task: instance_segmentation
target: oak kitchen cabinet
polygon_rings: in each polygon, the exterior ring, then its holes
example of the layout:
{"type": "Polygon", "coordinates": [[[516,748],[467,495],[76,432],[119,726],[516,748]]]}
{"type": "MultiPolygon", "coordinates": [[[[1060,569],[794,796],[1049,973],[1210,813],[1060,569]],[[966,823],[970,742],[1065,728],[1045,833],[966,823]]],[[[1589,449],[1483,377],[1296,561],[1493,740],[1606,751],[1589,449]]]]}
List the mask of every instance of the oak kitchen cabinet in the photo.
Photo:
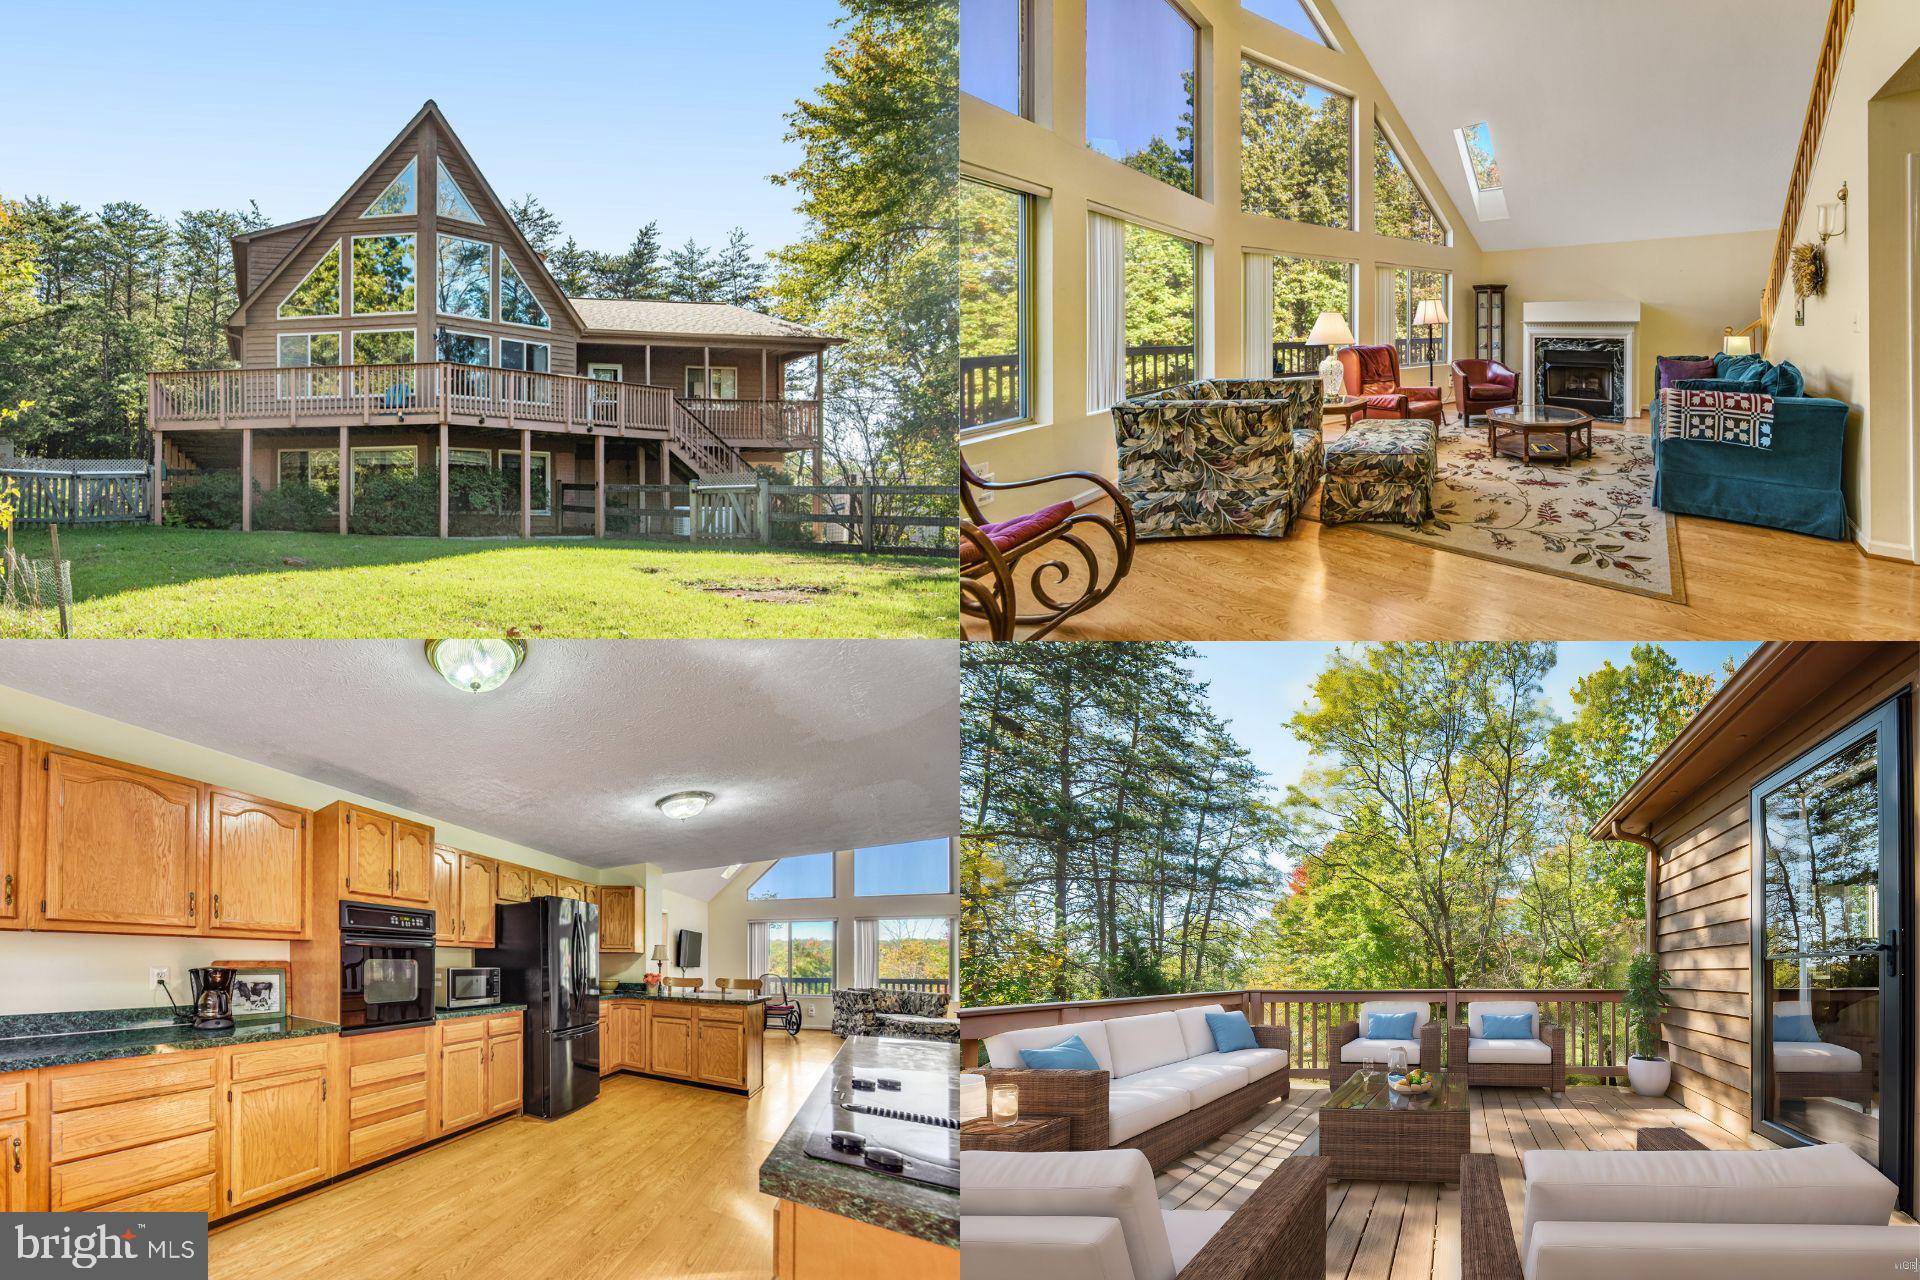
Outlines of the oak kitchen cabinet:
{"type": "Polygon", "coordinates": [[[430,1061],[436,1049],[433,1027],[419,1027],[341,1038],[347,1094],[339,1145],[342,1172],[424,1143],[434,1134],[430,1104],[430,1061]]]}
{"type": "Polygon", "coordinates": [[[600,951],[605,952],[633,953],[638,951],[637,922],[644,917],[644,892],[633,886],[604,885],[597,888],[600,912],[599,927],[600,951]]]}
{"type": "Polygon", "coordinates": [[[496,903],[511,903],[528,901],[533,895],[532,884],[532,871],[519,865],[502,862],[497,864],[496,879],[496,903]]]}
{"type": "Polygon", "coordinates": [[[17,929],[23,925],[25,916],[22,848],[24,840],[24,784],[28,745],[24,739],[0,733],[0,929],[17,929]]]}
{"type": "Polygon", "coordinates": [[[597,1025],[601,1048],[601,1062],[599,1075],[603,1078],[619,1069],[624,1056],[621,1050],[621,1042],[615,1039],[615,1027],[619,1025],[610,1006],[602,1001],[597,1025]]]}
{"type": "Polygon", "coordinates": [[[487,1113],[488,1117],[509,1114],[520,1109],[523,1103],[524,1045],[524,1025],[522,1013],[487,1017],[487,1113]]]}
{"type": "Polygon", "coordinates": [[[557,896],[558,884],[558,878],[552,874],[536,871],[531,873],[531,897],[557,896]]]}
{"type": "Polygon", "coordinates": [[[31,1122],[31,1104],[35,1083],[32,1071],[0,1076],[0,1214],[29,1212],[37,1202],[34,1190],[38,1180],[35,1175],[40,1162],[29,1126],[31,1122]]]}
{"type": "Polygon", "coordinates": [[[746,1008],[710,1007],[699,1009],[695,1021],[693,1076],[701,1082],[738,1087],[747,1075],[747,1031],[745,1023],[746,1008]]]}
{"type": "Polygon", "coordinates": [[[487,1030],[484,1018],[474,1017],[441,1022],[436,1029],[440,1042],[438,1057],[439,1107],[438,1132],[443,1134],[474,1124],[486,1117],[489,1099],[487,1081],[487,1030]]]}
{"type": "Polygon", "coordinates": [[[340,895],[353,899],[395,902],[424,906],[431,904],[433,881],[433,829],[421,824],[339,801],[314,814],[315,840],[337,850],[340,895]]]}
{"type": "Polygon", "coordinates": [[[616,997],[603,1000],[605,1054],[619,1069],[720,1087],[751,1096],[759,1091],[764,1081],[764,1004],[724,1004],[713,1001],[616,997]]]}
{"type": "Polygon", "coordinates": [[[91,1210],[104,1212],[181,1211],[217,1215],[215,1188],[218,1176],[219,1052],[210,1051],[52,1069],[42,1072],[48,1096],[49,1210],[56,1212],[91,1210]]]}
{"type": "Polygon", "coordinates": [[[301,938],[307,934],[308,877],[311,863],[309,817],[306,811],[221,788],[209,790],[209,933],[222,936],[301,938]]]}
{"type": "Polygon", "coordinates": [[[495,866],[492,860],[437,844],[433,851],[434,864],[432,905],[436,913],[436,943],[487,948],[494,943],[495,866]]]}
{"type": "Polygon", "coordinates": [[[668,1007],[649,1009],[646,1020],[648,1028],[646,1047],[650,1073],[691,1079],[694,1074],[694,1014],[691,1008],[668,1007]]]}
{"type": "Polygon", "coordinates": [[[326,1179],[333,1173],[334,1127],[331,1122],[335,1037],[317,1037],[232,1050],[228,1058],[223,1212],[239,1210],[326,1179]]]}

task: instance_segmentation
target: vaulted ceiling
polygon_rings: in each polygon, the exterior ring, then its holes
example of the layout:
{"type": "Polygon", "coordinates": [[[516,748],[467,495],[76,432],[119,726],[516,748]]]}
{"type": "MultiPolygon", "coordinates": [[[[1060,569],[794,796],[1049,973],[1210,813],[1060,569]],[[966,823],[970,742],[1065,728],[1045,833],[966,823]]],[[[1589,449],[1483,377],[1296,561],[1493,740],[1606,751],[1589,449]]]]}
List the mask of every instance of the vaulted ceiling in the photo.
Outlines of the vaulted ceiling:
{"type": "Polygon", "coordinates": [[[1813,0],[1329,0],[1319,1],[1341,15],[1483,250],[1585,244],[1777,228],[1828,7],[1813,0]],[[1453,131],[1483,121],[1490,125],[1510,216],[1480,223],[1453,131]]]}

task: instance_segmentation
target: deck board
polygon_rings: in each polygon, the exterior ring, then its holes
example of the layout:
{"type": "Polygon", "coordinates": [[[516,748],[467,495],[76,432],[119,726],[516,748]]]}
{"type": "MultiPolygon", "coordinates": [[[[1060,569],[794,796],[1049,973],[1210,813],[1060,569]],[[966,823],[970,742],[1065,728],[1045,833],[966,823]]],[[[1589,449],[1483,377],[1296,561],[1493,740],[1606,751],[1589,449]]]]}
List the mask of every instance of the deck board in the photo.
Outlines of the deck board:
{"type": "MultiPolygon", "coordinates": [[[[1610,1086],[1574,1086],[1560,1099],[1537,1089],[1473,1089],[1470,1149],[1496,1156],[1516,1231],[1523,1220],[1521,1154],[1532,1149],[1631,1150],[1640,1127],[1682,1126],[1711,1148],[1733,1149],[1754,1145],[1666,1098],[1643,1098],[1610,1086]]],[[[1328,1189],[1326,1273],[1330,1280],[1458,1280],[1460,1273],[1459,1197],[1456,1184],[1336,1182],[1328,1189]]],[[[1296,1081],[1291,1099],[1267,1105],[1249,1121],[1164,1169],[1156,1182],[1162,1208],[1235,1209],[1290,1155],[1318,1150],[1317,1113],[1329,1090],[1322,1084],[1296,1081]]]]}

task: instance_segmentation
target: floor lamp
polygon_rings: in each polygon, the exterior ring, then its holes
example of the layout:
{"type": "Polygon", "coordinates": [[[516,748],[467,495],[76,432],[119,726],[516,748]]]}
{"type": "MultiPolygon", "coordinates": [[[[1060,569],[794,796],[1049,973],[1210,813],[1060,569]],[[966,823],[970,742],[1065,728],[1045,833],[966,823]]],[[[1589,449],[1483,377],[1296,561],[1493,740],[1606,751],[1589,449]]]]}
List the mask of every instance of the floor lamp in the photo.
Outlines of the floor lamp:
{"type": "Polygon", "coordinates": [[[1429,353],[1429,386],[1435,386],[1434,376],[1435,354],[1432,344],[1434,326],[1446,326],[1450,322],[1443,303],[1438,300],[1422,300],[1418,304],[1413,321],[1414,327],[1426,327],[1429,353]]]}

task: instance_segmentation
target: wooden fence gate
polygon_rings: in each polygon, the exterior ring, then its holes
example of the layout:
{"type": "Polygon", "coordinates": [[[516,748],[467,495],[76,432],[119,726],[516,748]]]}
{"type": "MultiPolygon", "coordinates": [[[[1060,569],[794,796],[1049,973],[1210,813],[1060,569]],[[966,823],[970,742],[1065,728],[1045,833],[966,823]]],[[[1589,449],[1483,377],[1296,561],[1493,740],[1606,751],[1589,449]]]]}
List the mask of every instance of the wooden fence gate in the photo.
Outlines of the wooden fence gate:
{"type": "Polygon", "coordinates": [[[10,480],[19,492],[15,521],[23,525],[73,525],[141,522],[150,517],[149,478],[145,468],[138,471],[80,470],[58,470],[24,467],[0,468],[0,486],[10,480]]]}

